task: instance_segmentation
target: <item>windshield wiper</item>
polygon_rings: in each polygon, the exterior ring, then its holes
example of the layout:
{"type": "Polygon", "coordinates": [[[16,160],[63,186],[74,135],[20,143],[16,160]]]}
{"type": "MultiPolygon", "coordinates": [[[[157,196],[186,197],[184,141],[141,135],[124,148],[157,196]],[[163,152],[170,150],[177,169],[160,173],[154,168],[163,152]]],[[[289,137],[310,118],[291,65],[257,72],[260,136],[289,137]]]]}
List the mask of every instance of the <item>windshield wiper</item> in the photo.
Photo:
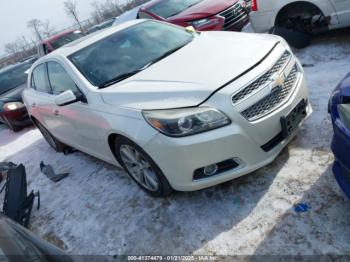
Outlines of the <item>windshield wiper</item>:
{"type": "Polygon", "coordinates": [[[106,81],[102,83],[97,87],[102,88],[104,88],[119,82],[136,74],[144,69],[145,68],[141,68],[141,69],[136,70],[126,73],[119,75],[116,77],[106,81]]]}
{"type": "Polygon", "coordinates": [[[166,52],[162,55],[154,60],[145,65],[143,69],[145,69],[161,60],[174,53],[186,45],[187,45],[187,43],[185,44],[170,50],[166,52]]]}
{"type": "Polygon", "coordinates": [[[102,83],[97,87],[101,88],[105,88],[109,86],[119,82],[136,74],[144,70],[153,64],[161,60],[180,49],[186,45],[187,45],[187,43],[185,44],[170,50],[166,52],[162,55],[154,60],[150,62],[141,68],[136,70],[119,75],[116,77],[106,81],[102,83]]]}

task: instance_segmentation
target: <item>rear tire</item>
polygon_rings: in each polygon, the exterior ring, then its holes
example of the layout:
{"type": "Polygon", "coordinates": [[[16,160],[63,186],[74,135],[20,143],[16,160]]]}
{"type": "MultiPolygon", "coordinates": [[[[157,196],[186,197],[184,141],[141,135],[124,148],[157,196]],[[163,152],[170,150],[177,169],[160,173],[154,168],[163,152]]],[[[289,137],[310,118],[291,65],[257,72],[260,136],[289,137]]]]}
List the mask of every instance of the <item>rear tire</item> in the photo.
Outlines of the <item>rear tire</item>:
{"type": "Polygon", "coordinates": [[[42,124],[37,121],[35,121],[35,123],[39,130],[40,131],[47,142],[55,151],[60,152],[64,152],[64,151],[67,146],[56,139],[42,124]]]}
{"type": "Polygon", "coordinates": [[[114,140],[114,152],[119,162],[127,172],[132,179],[145,191],[150,195],[154,197],[166,197],[171,194],[173,190],[166,178],[158,166],[148,154],[140,147],[128,139],[123,137],[120,137],[114,140]]]}

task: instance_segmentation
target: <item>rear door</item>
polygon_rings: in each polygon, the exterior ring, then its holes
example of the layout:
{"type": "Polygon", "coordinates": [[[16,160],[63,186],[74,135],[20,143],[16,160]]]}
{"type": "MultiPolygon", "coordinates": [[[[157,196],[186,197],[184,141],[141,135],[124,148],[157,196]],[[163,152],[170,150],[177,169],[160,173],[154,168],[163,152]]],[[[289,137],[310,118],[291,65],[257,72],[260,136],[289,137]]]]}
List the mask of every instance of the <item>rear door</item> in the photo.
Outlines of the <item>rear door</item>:
{"type": "Polygon", "coordinates": [[[342,26],[346,26],[350,25],[350,0],[328,0],[331,2],[335,9],[340,23],[342,26]]]}
{"type": "Polygon", "coordinates": [[[35,67],[31,76],[31,81],[30,88],[25,90],[26,105],[28,108],[31,115],[33,116],[42,124],[49,130],[52,125],[52,114],[54,109],[53,106],[54,98],[52,94],[52,91],[49,85],[47,77],[47,66],[45,62],[35,67]]]}

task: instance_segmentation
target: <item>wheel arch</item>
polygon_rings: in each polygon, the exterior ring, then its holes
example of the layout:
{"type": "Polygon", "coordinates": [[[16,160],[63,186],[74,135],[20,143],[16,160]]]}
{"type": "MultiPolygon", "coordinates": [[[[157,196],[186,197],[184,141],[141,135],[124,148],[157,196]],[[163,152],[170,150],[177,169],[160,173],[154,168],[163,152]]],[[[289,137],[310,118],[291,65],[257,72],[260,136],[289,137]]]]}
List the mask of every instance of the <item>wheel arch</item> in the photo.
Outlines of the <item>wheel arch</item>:
{"type": "Polygon", "coordinates": [[[280,8],[278,12],[277,11],[276,16],[274,20],[274,24],[276,25],[279,19],[285,14],[291,11],[291,10],[295,10],[297,8],[305,8],[309,10],[316,10],[321,13],[319,14],[325,15],[324,9],[323,11],[322,8],[315,3],[311,1],[305,0],[301,1],[291,1],[280,8]]]}

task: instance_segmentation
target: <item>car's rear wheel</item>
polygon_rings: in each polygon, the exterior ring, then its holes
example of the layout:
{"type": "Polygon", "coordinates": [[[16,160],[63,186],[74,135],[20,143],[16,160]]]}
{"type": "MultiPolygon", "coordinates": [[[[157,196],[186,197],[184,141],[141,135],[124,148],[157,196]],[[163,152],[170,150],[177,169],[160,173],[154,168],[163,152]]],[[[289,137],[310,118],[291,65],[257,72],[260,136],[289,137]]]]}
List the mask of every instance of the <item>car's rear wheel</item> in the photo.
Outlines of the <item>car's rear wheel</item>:
{"type": "Polygon", "coordinates": [[[127,172],[136,183],[149,194],[155,197],[165,197],[169,195],[172,191],[172,189],[166,178],[156,163],[152,159],[144,150],[134,143],[128,139],[124,138],[117,138],[114,143],[115,153],[116,157],[117,155],[118,160],[127,172]]]}
{"type": "Polygon", "coordinates": [[[35,123],[39,130],[40,131],[47,142],[54,150],[58,152],[62,152],[65,150],[66,146],[66,145],[57,140],[40,122],[36,121],[35,122],[35,123]]]}

